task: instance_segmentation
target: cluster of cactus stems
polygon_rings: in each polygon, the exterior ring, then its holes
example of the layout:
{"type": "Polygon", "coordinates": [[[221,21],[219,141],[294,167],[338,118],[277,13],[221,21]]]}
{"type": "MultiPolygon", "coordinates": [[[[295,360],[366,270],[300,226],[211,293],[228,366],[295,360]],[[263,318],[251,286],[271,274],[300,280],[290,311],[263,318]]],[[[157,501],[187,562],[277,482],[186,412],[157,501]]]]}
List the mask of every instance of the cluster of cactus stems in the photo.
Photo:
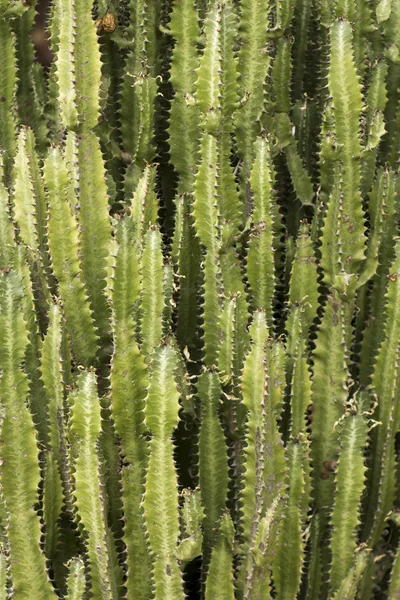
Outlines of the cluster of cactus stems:
{"type": "Polygon", "coordinates": [[[400,206],[400,0],[51,0],[46,28],[53,62],[47,67],[38,62],[31,35],[39,6],[25,0],[0,0],[0,600],[180,600],[188,597],[209,600],[363,600],[400,598],[399,432],[400,428],[400,244],[397,240],[400,206]]]}

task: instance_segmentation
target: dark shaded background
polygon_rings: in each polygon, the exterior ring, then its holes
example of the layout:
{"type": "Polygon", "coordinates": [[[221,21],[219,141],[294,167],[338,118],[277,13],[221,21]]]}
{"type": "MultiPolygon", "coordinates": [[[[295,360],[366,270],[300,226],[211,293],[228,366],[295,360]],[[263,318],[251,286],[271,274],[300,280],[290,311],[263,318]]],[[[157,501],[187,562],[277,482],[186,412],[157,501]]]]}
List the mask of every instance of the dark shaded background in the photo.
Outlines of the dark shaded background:
{"type": "Polygon", "coordinates": [[[49,49],[46,27],[47,16],[49,11],[50,0],[39,0],[36,6],[37,10],[36,22],[36,26],[32,33],[32,38],[35,45],[38,61],[42,63],[45,67],[49,66],[52,60],[52,56],[49,49]]]}

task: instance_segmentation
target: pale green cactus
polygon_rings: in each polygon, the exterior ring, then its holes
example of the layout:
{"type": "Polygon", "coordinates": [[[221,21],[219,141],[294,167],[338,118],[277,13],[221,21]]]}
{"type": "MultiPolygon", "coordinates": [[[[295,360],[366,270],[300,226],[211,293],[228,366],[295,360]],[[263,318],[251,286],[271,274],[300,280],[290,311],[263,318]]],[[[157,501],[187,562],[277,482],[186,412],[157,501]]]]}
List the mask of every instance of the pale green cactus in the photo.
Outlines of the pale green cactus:
{"type": "Polygon", "coordinates": [[[69,573],[67,580],[67,586],[68,592],[65,600],[81,600],[84,596],[86,583],[85,579],[84,562],[79,558],[73,558],[68,564],[69,573]]]}
{"type": "Polygon", "coordinates": [[[267,0],[51,0],[46,24],[53,64],[41,64],[34,33],[42,0],[0,0],[0,387],[0,599],[51,600],[368,600],[399,597],[398,467],[400,323],[399,162],[400,150],[400,3],[395,0],[267,0]]]}
{"type": "Polygon", "coordinates": [[[0,596],[1,600],[6,600],[8,592],[7,587],[7,581],[8,577],[7,572],[7,559],[6,552],[4,547],[2,547],[0,557],[0,596]]]}
{"type": "Polygon", "coordinates": [[[148,535],[149,547],[153,557],[152,563],[152,586],[155,599],[176,600],[184,598],[183,581],[177,556],[179,529],[177,474],[175,469],[171,436],[178,423],[179,395],[174,375],[177,365],[176,355],[172,347],[166,346],[157,349],[153,357],[152,374],[146,400],[145,419],[146,425],[152,435],[149,445],[150,452],[143,504],[145,522],[148,535]]]}
{"type": "Polygon", "coordinates": [[[27,598],[33,593],[39,597],[50,600],[56,597],[47,573],[44,555],[40,547],[41,527],[39,517],[35,508],[38,501],[38,486],[40,481],[39,458],[35,429],[32,416],[26,403],[29,392],[28,376],[21,369],[28,344],[28,333],[22,306],[24,295],[22,280],[14,270],[2,275],[0,292],[1,314],[0,324],[3,342],[0,350],[2,367],[1,390],[1,421],[2,439],[0,479],[6,514],[7,537],[9,544],[10,568],[15,594],[20,598],[27,598]]]}
{"type": "Polygon", "coordinates": [[[71,463],[73,495],[77,520],[83,531],[83,535],[87,549],[92,592],[95,598],[119,598],[119,579],[118,566],[113,564],[113,551],[112,546],[114,541],[106,519],[106,499],[103,495],[104,485],[101,474],[101,458],[98,447],[98,441],[101,430],[101,408],[96,389],[96,381],[95,374],[90,371],[83,371],[78,378],[78,389],[71,408],[70,428],[68,435],[70,446],[70,459],[71,463]]]}

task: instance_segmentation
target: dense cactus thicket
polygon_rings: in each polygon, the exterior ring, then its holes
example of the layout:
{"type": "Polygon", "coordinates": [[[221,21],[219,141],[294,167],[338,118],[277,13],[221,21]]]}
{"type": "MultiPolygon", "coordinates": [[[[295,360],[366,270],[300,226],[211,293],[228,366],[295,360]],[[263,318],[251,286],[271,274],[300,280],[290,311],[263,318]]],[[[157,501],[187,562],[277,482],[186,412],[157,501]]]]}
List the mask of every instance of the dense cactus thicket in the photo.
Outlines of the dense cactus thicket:
{"type": "Polygon", "coordinates": [[[47,27],[51,64],[40,63],[32,38],[39,6],[32,0],[0,0],[0,600],[184,600],[363,600],[400,598],[399,422],[400,418],[400,242],[397,237],[400,209],[400,1],[394,0],[52,0],[48,5],[47,27]]]}

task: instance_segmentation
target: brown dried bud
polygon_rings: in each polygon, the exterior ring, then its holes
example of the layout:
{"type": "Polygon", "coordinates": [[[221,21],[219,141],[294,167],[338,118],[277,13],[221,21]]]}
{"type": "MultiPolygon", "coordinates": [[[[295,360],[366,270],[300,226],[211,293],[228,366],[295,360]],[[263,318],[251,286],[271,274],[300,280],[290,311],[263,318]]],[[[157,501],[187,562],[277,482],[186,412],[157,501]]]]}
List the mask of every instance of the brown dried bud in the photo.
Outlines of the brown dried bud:
{"type": "Polygon", "coordinates": [[[110,33],[114,32],[116,25],[114,17],[111,13],[107,13],[102,20],[102,27],[105,32],[110,33]]]}

